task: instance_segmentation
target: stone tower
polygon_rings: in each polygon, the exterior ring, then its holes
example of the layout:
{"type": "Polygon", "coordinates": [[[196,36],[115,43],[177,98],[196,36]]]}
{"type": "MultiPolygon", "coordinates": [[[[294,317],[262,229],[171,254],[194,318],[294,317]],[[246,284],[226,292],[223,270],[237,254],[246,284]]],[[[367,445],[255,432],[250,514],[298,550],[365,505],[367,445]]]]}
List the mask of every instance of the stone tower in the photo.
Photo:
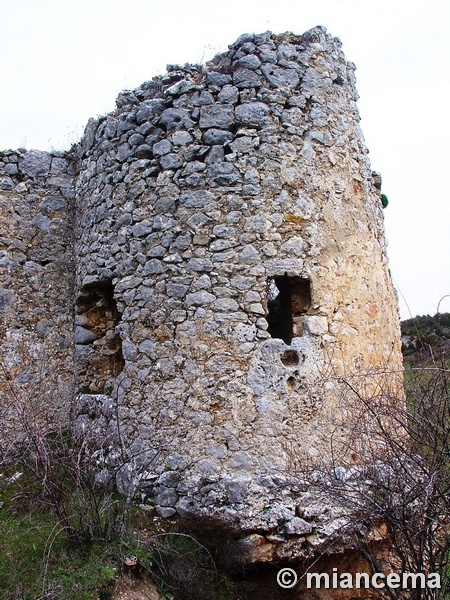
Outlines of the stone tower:
{"type": "Polygon", "coordinates": [[[167,74],[118,97],[116,112],[89,123],[81,147],[77,182],[76,269],[78,297],[75,334],[78,390],[82,391],[79,414],[91,410],[93,401],[109,408],[115,402],[123,433],[136,454],[148,462],[154,497],[162,513],[228,509],[234,503],[245,503],[247,496],[259,497],[258,508],[265,502],[265,485],[288,470],[293,457],[311,458],[326,451],[328,421],[336,406],[336,379],[371,370],[401,370],[398,316],[386,259],[379,183],[371,171],[359,124],[353,66],[344,59],[339,41],[318,27],[303,35],[245,35],[206,66],[170,66],[167,74]]]}
{"type": "MultiPolygon", "coordinates": [[[[295,483],[290,484],[293,464],[326,454],[340,397],[340,380],[371,374],[372,387],[386,382],[386,369],[395,374],[401,371],[399,319],[386,257],[379,177],[371,169],[359,124],[353,64],[346,61],[339,41],[319,26],[303,35],[245,35],[205,66],[169,66],[167,74],[119,96],[115,112],[89,122],[79,148],[64,157],[20,152],[1,164],[16,164],[5,171],[3,194],[42,209],[40,218],[28,209],[22,214],[42,233],[61,236],[54,254],[32,272],[35,278],[53,276],[56,296],[65,300],[47,328],[52,349],[66,356],[68,371],[73,357],[75,374],[72,413],[78,426],[100,440],[108,463],[114,464],[118,446],[126,449],[128,460],[118,479],[122,489],[136,488],[152,500],[161,516],[217,516],[248,531],[274,531],[282,520],[294,533],[312,533],[314,525],[303,523],[304,532],[295,531],[295,483]],[[51,337],[59,318],[67,329],[67,304],[75,306],[75,329],[69,345],[51,337]]],[[[5,292],[3,306],[12,311],[14,298],[5,292]]],[[[27,310],[34,313],[41,303],[34,297],[27,310]]]]}

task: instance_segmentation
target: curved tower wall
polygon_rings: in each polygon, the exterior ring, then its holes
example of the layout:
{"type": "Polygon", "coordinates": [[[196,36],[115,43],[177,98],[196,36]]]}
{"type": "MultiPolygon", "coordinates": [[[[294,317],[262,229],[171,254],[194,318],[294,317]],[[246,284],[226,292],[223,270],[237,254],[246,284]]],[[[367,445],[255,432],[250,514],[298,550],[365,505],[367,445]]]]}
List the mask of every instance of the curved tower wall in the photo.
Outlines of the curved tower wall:
{"type": "Polygon", "coordinates": [[[120,429],[120,436],[153,483],[157,481],[155,501],[170,512],[194,504],[211,507],[243,501],[251,492],[266,491],[299,457],[310,458],[325,453],[340,395],[338,379],[372,371],[384,386],[387,366],[392,374],[402,370],[397,305],[387,265],[379,180],[372,173],[359,122],[353,64],[346,61],[339,41],[318,27],[303,35],[245,35],[206,66],[169,67],[167,74],[118,97],[116,111],[89,123],[80,150],[79,174],[76,185],[77,207],[76,253],[78,298],[75,331],[79,421],[97,417],[98,431],[120,429]]]}

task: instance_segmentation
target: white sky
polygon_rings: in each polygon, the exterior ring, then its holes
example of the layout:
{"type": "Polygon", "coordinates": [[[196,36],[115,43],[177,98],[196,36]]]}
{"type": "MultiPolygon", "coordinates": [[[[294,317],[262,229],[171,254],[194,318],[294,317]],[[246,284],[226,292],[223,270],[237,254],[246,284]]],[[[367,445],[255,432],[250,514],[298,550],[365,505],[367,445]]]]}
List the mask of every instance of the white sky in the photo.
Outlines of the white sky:
{"type": "MultiPolygon", "coordinates": [[[[374,170],[381,171],[384,191],[391,202],[385,212],[390,264],[394,282],[399,293],[402,318],[426,313],[435,314],[440,299],[450,293],[450,208],[447,173],[450,168],[450,3],[446,0],[253,0],[75,0],[0,0],[0,148],[66,149],[79,138],[89,117],[113,111],[115,98],[122,89],[131,89],[163,72],[168,63],[204,62],[233,42],[241,33],[270,31],[302,33],[319,23],[342,40],[345,56],[356,64],[362,126],[374,170]]],[[[440,312],[450,311],[450,298],[445,298],[440,305],[440,312]]]]}

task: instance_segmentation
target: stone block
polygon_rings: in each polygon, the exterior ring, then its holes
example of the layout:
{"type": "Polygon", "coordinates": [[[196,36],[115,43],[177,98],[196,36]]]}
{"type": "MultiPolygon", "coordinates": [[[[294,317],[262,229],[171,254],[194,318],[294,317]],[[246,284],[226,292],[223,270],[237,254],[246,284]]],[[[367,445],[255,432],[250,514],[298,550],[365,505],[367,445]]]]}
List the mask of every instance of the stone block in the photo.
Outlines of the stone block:
{"type": "Polygon", "coordinates": [[[307,316],[302,318],[303,326],[305,334],[310,335],[319,336],[328,333],[328,321],[326,317],[320,316],[307,316]]]}

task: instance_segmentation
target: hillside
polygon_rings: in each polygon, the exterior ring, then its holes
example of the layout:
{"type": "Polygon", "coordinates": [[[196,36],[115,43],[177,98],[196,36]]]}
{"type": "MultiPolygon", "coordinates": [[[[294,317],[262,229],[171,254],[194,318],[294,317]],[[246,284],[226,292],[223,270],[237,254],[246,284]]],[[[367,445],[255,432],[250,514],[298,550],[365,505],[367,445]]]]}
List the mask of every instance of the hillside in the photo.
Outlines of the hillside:
{"type": "Polygon", "coordinates": [[[402,351],[404,358],[405,365],[424,366],[433,360],[437,362],[449,360],[450,352],[450,313],[438,313],[433,316],[428,315],[418,316],[401,322],[402,344],[402,351]]]}

